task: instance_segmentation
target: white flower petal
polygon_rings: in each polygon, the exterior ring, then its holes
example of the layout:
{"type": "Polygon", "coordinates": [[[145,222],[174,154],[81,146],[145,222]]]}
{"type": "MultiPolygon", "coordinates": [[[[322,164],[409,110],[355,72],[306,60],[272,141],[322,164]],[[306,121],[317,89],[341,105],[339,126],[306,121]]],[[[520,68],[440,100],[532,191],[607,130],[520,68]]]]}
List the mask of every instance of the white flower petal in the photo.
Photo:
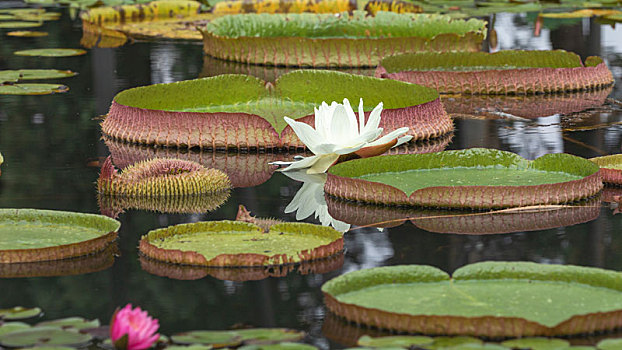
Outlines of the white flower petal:
{"type": "Polygon", "coordinates": [[[380,126],[379,125],[381,118],[381,113],[383,108],[383,104],[381,101],[372,111],[370,114],[369,118],[366,125],[361,133],[372,130],[376,129],[380,126]]]}
{"type": "Polygon", "coordinates": [[[339,144],[347,144],[351,138],[352,139],[358,136],[358,124],[355,117],[353,121],[351,118],[354,114],[349,115],[344,106],[338,105],[335,109],[331,122],[330,129],[331,134],[330,139],[324,141],[339,144]]]}
{"type": "Polygon", "coordinates": [[[286,168],[281,170],[285,172],[288,171],[310,167],[314,164],[319,160],[319,156],[313,156],[309,157],[306,157],[301,160],[294,162],[286,168]]]}
{"type": "Polygon", "coordinates": [[[322,143],[322,140],[319,136],[315,129],[314,129],[309,125],[302,122],[298,122],[288,117],[284,117],[284,119],[292,128],[295,133],[298,137],[307,147],[311,152],[315,153],[314,149],[316,145],[322,143]]]}
{"type": "Polygon", "coordinates": [[[365,126],[365,118],[363,104],[363,100],[364,99],[360,98],[359,107],[358,105],[359,117],[359,133],[362,134],[365,126]]]}
{"type": "Polygon", "coordinates": [[[308,174],[314,174],[325,173],[328,168],[339,158],[339,154],[329,154],[327,155],[323,155],[319,157],[319,158],[307,171],[308,174]]]}
{"type": "Polygon", "coordinates": [[[366,146],[374,146],[378,145],[385,144],[405,134],[409,129],[408,127],[404,127],[395,130],[386,135],[385,135],[378,139],[373,142],[367,144],[366,146]]]}
{"type": "Polygon", "coordinates": [[[405,136],[399,137],[397,143],[392,148],[399,146],[408,142],[412,140],[413,136],[411,135],[407,135],[405,136]]]}

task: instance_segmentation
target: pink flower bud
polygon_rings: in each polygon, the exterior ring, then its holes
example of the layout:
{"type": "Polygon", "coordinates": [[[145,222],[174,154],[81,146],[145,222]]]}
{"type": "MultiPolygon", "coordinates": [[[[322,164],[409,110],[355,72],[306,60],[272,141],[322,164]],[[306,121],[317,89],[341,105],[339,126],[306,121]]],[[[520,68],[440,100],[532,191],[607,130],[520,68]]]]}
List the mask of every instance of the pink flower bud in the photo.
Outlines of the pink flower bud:
{"type": "Polygon", "coordinates": [[[110,326],[110,336],[115,348],[122,350],[141,350],[149,348],[155,342],[159,339],[159,334],[156,333],[159,327],[158,320],[149,316],[146,311],[142,311],[139,306],[133,309],[131,304],[127,304],[122,310],[117,309],[113,315],[110,326]]]}

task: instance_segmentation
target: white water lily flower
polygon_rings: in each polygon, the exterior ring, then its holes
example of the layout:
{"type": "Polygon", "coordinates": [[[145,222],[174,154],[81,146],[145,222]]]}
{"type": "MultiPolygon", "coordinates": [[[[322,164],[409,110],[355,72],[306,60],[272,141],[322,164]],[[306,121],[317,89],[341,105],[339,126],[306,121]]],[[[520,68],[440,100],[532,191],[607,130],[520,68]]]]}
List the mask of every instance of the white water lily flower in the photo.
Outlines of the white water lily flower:
{"type": "Polygon", "coordinates": [[[321,222],[322,225],[334,227],[337,231],[344,232],[350,230],[350,225],[344,222],[335,219],[329,214],[327,204],[324,195],[324,185],[326,181],[327,174],[308,174],[303,171],[293,171],[291,172],[283,173],[294,180],[304,183],[292,200],[285,209],[285,213],[289,213],[296,212],[296,220],[303,220],[312,215],[321,222]]]}
{"type": "Polygon", "coordinates": [[[411,135],[403,136],[410,129],[406,127],[400,128],[379,138],[384,129],[379,127],[383,103],[379,103],[372,111],[366,124],[363,108],[363,100],[360,99],[358,120],[348,100],[344,99],[342,104],[334,102],[330,105],[323,102],[319,108],[315,108],[315,129],[306,123],[296,121],[287,117],[283,117],[299,138],[314,155],[292,163],[288,162],[275,162],[271,164],[280,165],[290,165],[282,171],[286,171],[308,168],[307,173],[312,174],[323,173],[343,155],[356,153],[363,157],[377,155],[383,153],[388,149],[402,144],[412,139],[411,135]]]}

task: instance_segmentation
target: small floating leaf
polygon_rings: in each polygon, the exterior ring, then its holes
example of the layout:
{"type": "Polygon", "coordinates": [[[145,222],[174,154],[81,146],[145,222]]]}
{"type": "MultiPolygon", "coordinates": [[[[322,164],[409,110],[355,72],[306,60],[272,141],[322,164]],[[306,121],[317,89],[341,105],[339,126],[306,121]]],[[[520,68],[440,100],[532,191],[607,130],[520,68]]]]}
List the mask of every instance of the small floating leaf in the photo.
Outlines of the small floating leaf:
{"type": "Polygon", "coordinates": [[[0,85],[0,94],[15,95],[41,95],[57,93],[61,93],[69,91],[69,89],[67,86],[60,84],[27,83],[20,83],[18,84],[4,85],[0,85]]]}
{"type": "Polygon", "coordinates": [[[318,348],[314,346],[308,344],[285,342],[281,343],[274,344],[252,345],[246,345],[237,349],[241,350],[318,350],[318,348]]]}
{"type": "Polygon", "coordinates": [[[66,330],[71,329],[80,330],[84,328],[95,328],[100,326],[99,320],[87,320],[81,317],[71,317],[60,319],[41,322],[36,325],[38,327],[44,326],[47,327],[55,327],[66,330]]]}
{"type": "Polygon", "coordinates": [[[20,306],[7,309],[0,309],[0,319],[7,320],[17,320],[30,318],[38,316],[42,313],[41,309],[37,307],[31,308],[26,308],[20,306]]]}
{"type": "Polygon", "coordinates": [[[7,323],[0,324],[0,335],[10,333],[15,331],[27,329],[31,327],[29,324],[21,322],[5,322],[7,323]]]}
{"type": "Polygon", "coordinates": [[[16,18],[12,15],[8,15],[0,14],[0,21],[11,20],[15,19],[16,18]]]}
{"type": "Polygon", "coordinates": [[[26,330],[16,331],[8,334],[0,335],[0,345],[8,347],[26,347],[38,345],[79,345],[84,344],[90,341],[92,337],[88,334],[84,334],[73,331],[67,331],[52,327],[34,327],[26,330]]]}
{"type": "Polygon", "coordinates": [[[434,341],[431,345],[427,345],[424,347],[431,349],[441,349],[450,348],[455,346],[470,345],[470,344],[479,345],[483,344],[482,340],[477,338],[465,336],[449,337],[444,337],[435,337],[434,341]]]}
{"type": "Polygon", "coordinates": [[[10,82],[19,80],[29,80],[50,79],[61,78],[75,76],[77,73],[67,70],[43,69],[23,69],[19,70],[0,70],[0,83],[10,82]],[[17,80],[12,79],[17,76],[17,80]]]}
{"type": "Polygon", "coordinates": [[[423,345],[432,344],[434,339],[430,337],[422,336],[395,336],[377,337],[373,338],[369,336],[364,336],[358,339],[358,346],[370,347],[377,348],[375,347],[383,348],[388,347],[409,348],[415,346],[419,346],[423,345]]]}
{"type": "Polygon", "coordinates": [[[596,344],[596,348],[599,350],[618,350],[622,348],[622,338],[618,338],[616,339],[607,339],[603,340],[596,344]]]}
{"type": "Polygon", "coordinates": [[[278,342],[295,341],[302,339],[306,333],[290,329],[280,328],[256,328],[254,329],[242,329],[234,331],[241,336],[241,340],[247,344],[270,344],[278,342]]]}
{"type": "Polygon", "coordinates": [[[35,22],[15,21],[11,21],[9,22],[0,22],[0,28],[21,28],[38,27],[42,26],[43,22],[35,22]]]}
{"type": "Polygon", "coordinates": [[[46,32],[38,31],[12,31],[5,34],[8,36],[21,37],[42,37],[50,35],[46,32]]]}
{"type": "Polygon", "coordinates": [[[62,57],[77,56],[86,54],[86,51],[82,49],[77,49],[55,48],[49,48],[47,49],[38,49],[22,50],[14,52],[15,55],[24,56],[29,56],[52,57],[62,57]]]}
{"type": "Polygon", "coordinates": [[[502,342],[501,345],[511,348],[526,348],[534,350],[549,350],[564,349],[571,344],[567,341],[562,339],[546,338],[521,338],[519,339],[514,339],[502,342]]]}
{"type": "Polygon", "coordinates": [[[175,343],[180,344],[195,344],[210,345],[215,348],[230,347],[238,346],[241,342],[241,337],[233,331],[208,331],[199,330],[193,331],[179,333],[171,336],[171,340],[175,343]]]}
{"type": "Polygon", "coordinates": [[[177,345],[168,346],[164,349],[169,350],[211,350],[213,347],[210,345],[192,344],[187,346],[177,345]]]}

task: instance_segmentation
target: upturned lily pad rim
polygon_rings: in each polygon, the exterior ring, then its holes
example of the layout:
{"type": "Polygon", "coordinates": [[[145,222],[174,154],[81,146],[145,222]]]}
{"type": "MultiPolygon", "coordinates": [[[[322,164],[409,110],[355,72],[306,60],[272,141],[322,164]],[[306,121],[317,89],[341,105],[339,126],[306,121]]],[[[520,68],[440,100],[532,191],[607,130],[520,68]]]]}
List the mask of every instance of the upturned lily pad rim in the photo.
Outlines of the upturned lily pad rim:
{"type": "Polygon", "coordinates": [[[622,154],[614,154],[616,155],[611,155],[592,158],[588,159],[598,165],[601,169],[602,179],[604,183],[615,185],[622,185],[622,154]],[[616,164],[617,168],[610,167],[616,164]]]}
{"type": "Polygon", "coordinates": [[[112,242],[117,238],[117,233],[120,227],[121,223],[118,221],[102,215],[62,211],[37,209],[0,209],[0,220],[43,221],[50,223],[60,223],[76,225],[99,230],[101,232],[101,236],[84,241],[69,244],[47,247],[31,249],[26,249],[0,250],[0,263],[15,263],[36,262],[54,260],[58,260],[91,254],[103,250],[112,242]]]}
{"type": "Polygon", "coordinates": [[[419,315],[395,313],[338,301],[337,297],[342,294],[385,284],[421,283],[447,281],[486,280],[508,280],[553,281],[583,284],[622,292],[622,273],[598,268],[567,265],[550,265],[527,262],[499,262],[487,261],[464,266],[458,269],[450,276],[445,272],[435,267],[424,265],[403,265],[365,269],[347,273],[325,283],[321,288],[328,308],[331,312],[350,321],[380,328],[412,333],[496,337],[547,336],[569,335],[611,330],[622,326],[622,310],[617,310],[585,314],[577,314],[551,327],[521,317],[508,317],[482,316],[476,317],[445,315],[419,315]]]}
{"type": "Polygon", "coordinates": [[[249,232],[264,233],[259,226],[250,223],[235,221],[223,220],[221,221],[210,221],[175,225],[160,229],[153,230],[142,236],[139,245],[140,253],[147,257],[160,261],[176,264],[198,266],[221,267],[235,267],[278,266],[292,264],[298,264],[302,262],[331,257],[343,251],[343,237],[341,233],[329,227],[305,223],[280,223],[270,226],[270,232],[264,234],[275,234],[279,231],[297,234],[314,234],[323,236],[328,243],[310,249],[297,252],[298,256],[287,256],[287,254],[261,254],[251,253],[233,254],[223,253],[209,260],[195,251],[190,250],[164,249],[156,246],[150,241],[196,232],[211,232],[216,233],[224,231],[245,233],[249,232]]]}
{"type": "Polygon", "coordinates": [[[325,186],[325,193],[331,196],[363,202],[388,205],[429,206],[457,208],[500,208],[542,204],[556,204],[576,201],[595,195],[603,188],[599,176],[599,169],[597,165],[583,158],[567,154],[547,154],[532,161],[510,152],[493,149],[479,148],[445,151],[436,153],[392,155],[346,161],[332,166],[327,172],[328,176],[325,186]],[[486,166],[502,167],[515,170],[529,169],[559,172],[584,177],[581,179],[550,184],[519,186],[436,186],[419,189],[410,194],[388,184],[357,178],[363,175],[422,169],[439,169],[481,167],[486,166]],[[495,197],[511,191],[532,192],[532,198],[524,202],[519,196],[500,200],[495,197]],[[477,195],[467,195],[460,197],[460,201],[456,201],[449,194],[461,192],[477,191],[477,195]],[[562,193],[561,198],[555,186],[569,186],[569,194],[562,193]],[[490,198],[482,199],[486,193],[490,198]],[[577,194],[573,192],[576,186],[577,194]]]}

